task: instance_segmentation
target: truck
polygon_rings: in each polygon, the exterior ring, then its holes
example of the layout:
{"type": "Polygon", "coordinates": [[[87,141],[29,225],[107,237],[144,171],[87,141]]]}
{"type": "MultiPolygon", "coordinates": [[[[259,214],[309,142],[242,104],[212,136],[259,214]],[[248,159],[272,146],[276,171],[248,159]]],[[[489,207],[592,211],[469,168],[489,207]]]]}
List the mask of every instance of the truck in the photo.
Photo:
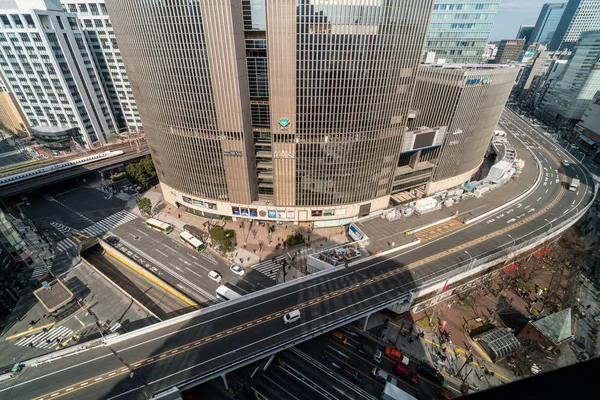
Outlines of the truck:
{"type": "Polygon", "coordinates": [[[416,400],[416,398],[388,381],[385,385],[384,390],[381,396],[381,400],[416,400]]]}
{"type": "Polygon", "coordinates": [[[572,191],[576,191],[578,189],[580,182],[579,180],[574,178],[571,182],[569,186],[569,190],[572,191]]]}

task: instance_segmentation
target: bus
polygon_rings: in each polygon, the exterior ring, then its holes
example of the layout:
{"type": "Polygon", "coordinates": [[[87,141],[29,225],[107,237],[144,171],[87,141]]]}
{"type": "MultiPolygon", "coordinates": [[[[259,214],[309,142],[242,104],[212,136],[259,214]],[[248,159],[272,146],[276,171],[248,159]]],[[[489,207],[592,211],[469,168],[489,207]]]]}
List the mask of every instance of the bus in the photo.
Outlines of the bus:
{"type": "Polygon", "coordinates": [[[145,221],[146,225],[151,228],[162,233],[167,234],[171,233],[173,230],[173,226],[167,223],[160,221],[156,219],[150,218],[145,221]]]}
{"type": "Polygon", "coordinates": [[[180,239],[187,245],[191,248],[198,253],[200,253],[204,251],[206,247],[206,245],[202,241],[198,239],[189,232],[184,230],[184,231],[180,233],[180,239]]]}
{"type": "Polygon", "coordinates": [[[223,301],[234,300],[242,297],[243,296],[224,285],[222,285],[217,288],[216,292],[216,296],[218,300],[223,301]]]}

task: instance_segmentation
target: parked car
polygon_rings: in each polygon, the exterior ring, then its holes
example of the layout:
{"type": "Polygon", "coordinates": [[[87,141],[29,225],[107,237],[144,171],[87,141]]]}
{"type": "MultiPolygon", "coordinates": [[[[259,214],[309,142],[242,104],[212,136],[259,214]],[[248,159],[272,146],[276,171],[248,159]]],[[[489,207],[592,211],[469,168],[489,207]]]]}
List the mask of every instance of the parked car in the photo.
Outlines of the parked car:
{"type": "Polygon", "coordinates": [[[241,266],[237,265],[232,265],[230,268],[230,270],[234,273],[239,276],[243,276],[245,273],[244,269],[241,266]]]}
{"type": "Polygon", "coordinates": [[[419,378],[417,374],[413,371],[410,371],[405,363],[399,362],[396,367],[396,370],[398,374],[407,379],[408,379],[414,383],[418,383],[419,378]]]}
{"type": "Polygon", "coordinates": [[[420,376],[424,377],[429,380],[434,382],[440,385],[444,385],[444,377],[433,367],[426,364],[421,364],[418,368],[418,372],[420,376]]]}
{"type": "Polygon", "coordinates": [[[386,356],[397,362],[402,362],[402,353],[398,350],[392,347],[388,346],[387,348],[386,346],[385,352],[386,356]]]}
{"type": "Polygon", "coordinates": [[[379,368],[378,369],[377,367],[372,370],[372,375],[379,380],[384,383],[387,382],[389,375],[387,372],[383,371],[379,368]]]}

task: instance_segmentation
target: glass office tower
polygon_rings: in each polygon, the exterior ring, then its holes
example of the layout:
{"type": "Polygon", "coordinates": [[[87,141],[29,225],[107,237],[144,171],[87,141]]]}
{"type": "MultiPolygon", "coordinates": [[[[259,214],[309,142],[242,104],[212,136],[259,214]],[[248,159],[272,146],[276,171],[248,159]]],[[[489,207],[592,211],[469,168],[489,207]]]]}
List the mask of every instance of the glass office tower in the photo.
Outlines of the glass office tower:
{"type": "Polygon", "coordinates": [[[499,0],[436,0],[434,6],[426,42],[424,60],[428,63],[438,62],[455,63],[479,63],[483,61],[483,54],[498,11],[499,0]]]}

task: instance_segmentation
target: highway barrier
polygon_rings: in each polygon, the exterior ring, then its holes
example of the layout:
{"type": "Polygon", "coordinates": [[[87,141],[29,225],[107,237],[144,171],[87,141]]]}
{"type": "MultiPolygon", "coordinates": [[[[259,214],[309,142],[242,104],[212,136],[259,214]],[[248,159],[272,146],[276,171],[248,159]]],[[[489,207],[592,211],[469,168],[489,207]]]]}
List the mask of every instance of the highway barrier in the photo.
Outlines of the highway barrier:
{"type": "Polygon", "coordinates": [[[99,243],[106,253],[131,269],[135,272],[144,277],[192,307],[200,310],[200,305],[190,298],[173,287],[169,284],[146,269],[133,260],[131,259],[121,252],[100,239],[99,243]]]}

